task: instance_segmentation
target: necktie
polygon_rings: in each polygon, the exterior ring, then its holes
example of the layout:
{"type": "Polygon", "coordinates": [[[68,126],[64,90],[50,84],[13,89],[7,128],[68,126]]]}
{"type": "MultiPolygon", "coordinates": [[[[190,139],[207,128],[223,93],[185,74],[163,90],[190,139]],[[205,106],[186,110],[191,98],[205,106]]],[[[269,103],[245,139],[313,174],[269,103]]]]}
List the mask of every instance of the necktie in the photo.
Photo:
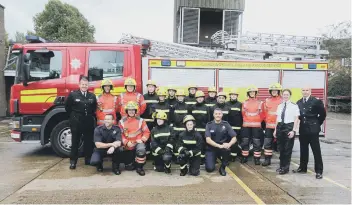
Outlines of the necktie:
{"type": "Polygon", "coordinates": [[[286,106],[287,105],[285,101],[285,104],[281,114],[281,122],[284,123],[285,116],[286,106]]]}
{"type": "Polygon", "coordinates": [[[304,103],[308,102],[307,101],[307,98],[304,98],[304,103]]]}
{"type": "Polygon", "coordinates": [[[84,97],[86,97],[86,92],[83,92],[84,97]]]}

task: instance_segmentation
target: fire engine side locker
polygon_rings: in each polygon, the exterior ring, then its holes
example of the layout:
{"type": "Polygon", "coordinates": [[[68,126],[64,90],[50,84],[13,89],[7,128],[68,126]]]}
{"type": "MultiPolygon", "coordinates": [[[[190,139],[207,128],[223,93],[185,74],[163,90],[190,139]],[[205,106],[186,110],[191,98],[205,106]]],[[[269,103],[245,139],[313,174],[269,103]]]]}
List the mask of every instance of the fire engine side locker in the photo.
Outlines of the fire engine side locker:
{"type": "MultiPolygon", "coordinates": [[[[145,90],[145,82],[149,79],[155,80],[158,85],[165,86],[170,85],[170,82],[177,83],[183,87],[189,84],[198,84],[189,79],[205,79],[205,82],[213,77],[215,78],[213,81],[209,80],[207,85],[200,85],[201,89],[209,86],[213,86],[211,82],[220,90],[226,91],[230,88],[239,88],[240,93],[239,100],[242,101],[246,99],[246,94],[245,89],[251,84],[256,85],[259,89],[259,98],[262,100],[270,96],[268,88],[271,83],[280,82],[284,87],[293,90],[292,101],[295,102],[301,98],[301,87],[307,85],[312,86],[312,95],[322,99],[326,106],[327,78],[327,63],[305,62],[293,62],[247,61],[205,60],[195,60],[151,58],[143,60],[143,84],[145,90]],[[180,69],[187,73],[190,78],[186,78],[186,82],[181,80],[177,81],[170,80],[170,78],[176,74],[175,71],[180,71],[180,69]],[[197,71],[206,70],[214,70],[216,74],[212,76],[199,73],[196,74],[191,71],[197,69],[197,71]],[[153,70],[165,75],[154,75],[153,70]]],[[[321,136],[325,136],[325,122],[322,126],[321,136]]]]}

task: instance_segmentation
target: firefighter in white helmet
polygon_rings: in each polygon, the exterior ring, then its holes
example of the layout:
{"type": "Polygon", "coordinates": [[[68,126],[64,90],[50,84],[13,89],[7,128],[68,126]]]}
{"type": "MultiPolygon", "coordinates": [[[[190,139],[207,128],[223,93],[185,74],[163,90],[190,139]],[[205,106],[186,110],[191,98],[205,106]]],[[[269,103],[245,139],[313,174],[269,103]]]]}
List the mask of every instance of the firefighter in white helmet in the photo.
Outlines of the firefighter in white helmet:
{"type": "Polygon", "coordinates": [[[282,101],[281,95],[282,87],[279,83],[272,83],[269,88],[269,92],[271,96],[265,100],[264,106],[265,118],[265,127],[264,150],[265,161],[261,164],[264,166],[268,166],[271,164],[272,150],[272,145],[274,137],[273,136],[276,126],[276,122],[277,114],[276,116],[278,106],[282,101]]]}
{"type": "Polygon", "coordinates": [[[260,165],[261,149],[261,138],[263,134],[263,130],[262,129],[261,124],[264,119],[263,102],[257,99],[258,92],[258,88],[252,85],[247,88],[247,94],[248,98],[242,105],[243,127],[241,131],[241,138],[242,158],[241,163],[245,163],[248,161],[249,151],[249,146],[251,141],[253,141],[254,155],[254,161],[255,165],[260,165]]]}

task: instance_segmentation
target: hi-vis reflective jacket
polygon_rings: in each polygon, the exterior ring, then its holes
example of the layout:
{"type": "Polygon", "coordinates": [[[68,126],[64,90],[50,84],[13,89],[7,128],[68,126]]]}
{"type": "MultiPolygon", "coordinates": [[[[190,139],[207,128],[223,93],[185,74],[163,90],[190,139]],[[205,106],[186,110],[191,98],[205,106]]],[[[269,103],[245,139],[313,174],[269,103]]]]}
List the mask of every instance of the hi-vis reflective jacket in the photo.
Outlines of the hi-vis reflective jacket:
{"type": "Polygon", "coordinates": [[[139,93],[135,92],[124,92],[126,93],[121,93],[118,99],[118,104],[119,108],[118,108],[122,117],[128,116],[127,115],[124,108],[124,107],[129,101],[133,101],[137,102],[139,108],[138,111],[137,115],[142,115],[145,111],[147,106],[143,96],[139,93]]]}
{"type": "Polygon", "coordinates": [[[191,106],[189,109],[189,113],[195,118],[196,126],[196,131],[198,131],[204,134],[206,125],[210,120],[210,107],[206,106],[204,102],[203,103],[199,103],[197,102],[196,104],[191,106]]]}
{"type": "Polygon", "coordinates": [[[187,105],[191,105],[196,104],[197,101],[196,100],[195,95],[189,94],[189,95],[185,97],[185,102],[187,105]]]}
{"type": "Polygon", "coordinates": [[[158,96],[155,92],[153,93],[148,93],[144,94],[144,100],[146,104],[146,109],[144,113],[140,116],[147,122],[153,122],[154,120],[152,119],[153,109],[153,105],[157,104],[159,101],[158,96]]]}
{"type": "Polygon", "coordinates": [[[160,112],[161,111],[166,113],[168,117],[168,120],[170,120],[170,109],[171,109],[169,104],[165,101],[162,102],[158,101],[158,103],[153,105],[153,109],[152,107],[153,113],[158,112],[160,112]]]}
{"type": "Polygon", "coordinates": [[[282,98],[279,96],[275,97],[271,97],[266,99],[264,104],[265,120],[266,124],[266,128],[275,129],[277,116],[276,113],[278,105],[282,102],[282,98]]]}
{"type": "Polygon", "coordinates": [[[160,126],[158,125],[153,128],[151,132],[151,147],[152,153],[154,156],[158,156],[162,151],[165,151],[165,149],[169,149],[170,155],[171,153],[172,155],[175,144],[175,134],[172,128],[166,123],[164,123],[164,124],[160,126]]]}
{"type": "Polygon", "coordinates": [[[264,110],[263,102],[255,98],[249,98],[243,103],[242,108],[243,123],[243,127],[250,127],[257,128],[261,128],[261,123],[264,119],[265,115],[264,114],[264,110]]]}
{"type": "Polygon", "coordinates": [[[226,103],[227,104],[229,108],[228,123],[231,125],[232,129],[236,130],[237,133],[239,133],[239,131],[241,128],[243,123],[242,110],[242,103],[236,100],[237,101],[233,101],[231,100],[226,103]]]}
{"type": "Polygon", "coordinates": [[[150,137],[150,132],[145,121],[142,118],[138,117],[123,117],[119,122],[119,127],[121,128],[122,134],[122,142],[126,150],[133,150],[135,147],[137,143],[136,141],[138,140],[142,140],[144,144],[150,137]]]}
{"type": "Polygon", "coordinates": [[[202,137],[200,133],[194,130],[190,131],[184,131],[179,134],[178,140],[176,144],[176,149],[175,149],[178,154],[182,154],[185,150],[189,151],[191,155],[191,157],[195,156],[199,156],[200,158],[203,142],[202,137]]]}
{"type": "Polygon", "coordinates": [[[207,97],[205,100],[205,104],[210,107],[214,106],[217,102],[217,101],[216,97],[212,98],[213,97],[207,97]]]}
{"type": "Polygon", "coordinates": [[[171,116],[171,123],[173,124],[174,130],[178,132],[186,130],[185,129],[183,122],[183,118],[188,114],[188,110],[189,108],[187,104],[183,101],[184,102],[179,102],[179,100],[173,108],[172,111],[170,118],[171,116]]]}
{"type": "Polygon", "coordinates": [[[114,117],[114,122],[115,126],[117,124],[116,119],[116,112],[118,112],[117,97],[109,93],[104,93],[98,96],[97,97],[97,104],[98,104],[96,112],[97,122],[98,125],[100,125],[104,124],[104,119],[106,114],[112,114],[114,117]]]}

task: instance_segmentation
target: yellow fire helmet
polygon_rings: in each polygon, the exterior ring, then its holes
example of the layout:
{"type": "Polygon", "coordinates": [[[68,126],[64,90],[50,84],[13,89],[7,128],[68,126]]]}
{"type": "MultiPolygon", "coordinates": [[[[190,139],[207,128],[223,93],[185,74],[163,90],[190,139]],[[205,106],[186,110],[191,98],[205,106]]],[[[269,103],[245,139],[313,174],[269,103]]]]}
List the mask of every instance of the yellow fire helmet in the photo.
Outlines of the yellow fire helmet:
{"type": "Polygon", "coordinates": [[[195,95],[196,98],[201,97],[205,97],[205,95],[203,91],[199,90],[198,90],[195,95]]]}
{"type": "Polygon", "coordinates": [[[156,87],[157,87],[156,82],[152,80],[148,80],[146,86],[151,85],[155,86],[156,87]]]}
{"type": "Polygon", "coordinates": [[[160,96],[167,96],[168,93],[166,92],[168,91],[162,88],[160,88],[159,90],[158,88],[157,95],[160,96]]]}
{"type": "Polygon", "coordinates": [[[208,92],[213,92],[217,93],[216,87],[208,87],[208,92]]]}
{"type": "Polygon", "coordinates": [[[187,123],[189,121],[195,121],[195,118],[191,115],[186,115],[183,119],[183,124],[187,123]]]}
{"type": "Polygon", "coordinates": [[[194,89],[198,90],[197,86],[193,84],[192,84],[188,86],[188,90],[192,88],[196,88],[194,89]]]}
{"type": "Polygon", "coordinates": [[[174,87],[170,86],[169,85],[167,91],[172,90],[174,90],[176,92],[177,91],[174,87]]]}
{"type": "Polygon", "coordinates": [[[125,107],[126,112],[128,110],[136,110],[137,113],[139,107],[137,103],[134,101],[131,101],[127,102],[127,103],[125,107]]]}
{"type": "Polygon", "coordinates": [[[176,96],[185,96],[185,91],[182,89],[178,89],[176,93],[176,96]]]}
{"type": "Polygon", "coordinates": [[[136,83],[135,79],[128,77],[124,82],[124,86],[136,86],[136,83]]]}
{"type": "Polygon", "coordinates": [[[102,90],[104,86],[110,86],[112,90],[113,88],[113,84],[111,80],[109,79],[104,79],[103,81],[102,79],[101,86],[102,90]]]}
{"type": "Polygon", "coordinates": [[[252,85],[247,88],[247,93],[253,91],[258,93],[258,88],[256,86],[252,85]]]}
{"type": "Polygon", "coordinates": [[[237,89],[231,88],[229,91],[230,96],[232,94],[239,95],[239,93],[237,89]]]}
{"type": "Polygon", "coordinates": [[[165,112],[161,111],[157,112],[157,113],[155,118],[158,119],[167,120],[167,114],[165,112]]]}
{"type": "Polygon", "coordinates": [[[217,97],[222,96],[224,96],[226,99],[227,96],[225,92],[219,92],[217,95],[217,97]]]}
{"type": "Polygon", "coordinates": [[[282,89],[282,85],[281,87],[280,83],[274,83],[270,85],[269,90],[270,91],[274,90],[281,91],[282,89]]]}

